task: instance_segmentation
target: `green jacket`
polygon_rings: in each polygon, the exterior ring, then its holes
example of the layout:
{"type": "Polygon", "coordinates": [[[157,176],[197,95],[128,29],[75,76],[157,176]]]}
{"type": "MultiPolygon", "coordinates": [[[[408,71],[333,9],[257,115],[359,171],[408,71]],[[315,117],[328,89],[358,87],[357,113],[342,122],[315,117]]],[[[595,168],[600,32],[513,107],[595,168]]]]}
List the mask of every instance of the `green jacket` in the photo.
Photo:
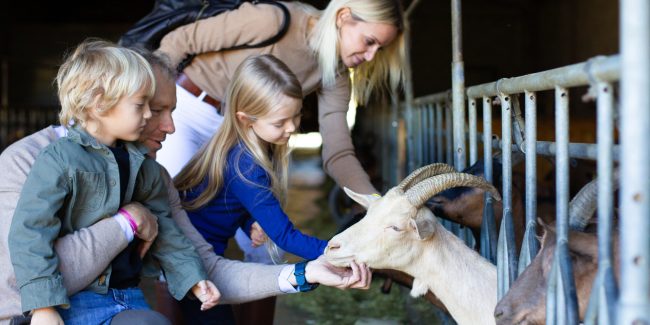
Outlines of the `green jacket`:
{"type": "MultiPolygon", "coordinates": [[[[59,237],[89,226],[104,218],[114,215],[120,206],[119,168],[110,149],[79,128],[70,128],[68,136],[58,140],[44,149],[37,158],[23,188],[12,222],[8,240],[10,253],[21,295],[22,311],[45,307],[70,304],[58,268],[58,259],[53,249],[53,242],[59,237]]],[[[145,157],[146,147],[128,142],[126,146],[130,156],[130,177],[125,196],[125,202],[136,201],[141,203],[158,217],[159,234],[144,260],[144,269],[160,266],[165,274],[171,294],[180,301],[196,282],[207,279],[201,260],[188,239],[184,236],[171,217],[166,185],[162,177],[162,168],[153,160],[145,157]]],[[[111,274],[110,265],[86,290],[101,293],[107,292],[111,274]]]]}

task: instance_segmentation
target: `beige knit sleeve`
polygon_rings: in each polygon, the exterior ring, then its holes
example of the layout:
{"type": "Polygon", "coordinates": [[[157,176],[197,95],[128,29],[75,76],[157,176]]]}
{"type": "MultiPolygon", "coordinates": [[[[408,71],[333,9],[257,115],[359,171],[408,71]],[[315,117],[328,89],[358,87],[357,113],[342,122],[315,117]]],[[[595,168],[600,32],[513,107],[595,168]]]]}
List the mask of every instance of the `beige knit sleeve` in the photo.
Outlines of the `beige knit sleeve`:
{"type": "Polygon", "coordinates": [[[215,254],[213,248],[194,227],[182,207],[179,195],[173,185],[169,175],[166,171],[163,177],[168,184],[169,200],[171,206],[173,219],[194,245],[203,262],[209,278],[217,287],[221,294],[220,303],[226,304],[239,303],[256,300],[272,296],[283,294],[278,285],[278,277],[284,265],[265,265],[253,263],[245,263],[237,261],[232,261],[215,254]]]}
{"type": "Polygon", "coordinates": [[[334,87],[327,87],[320,90],[318,96],[319,129],[323,139],[323,145],[322,156],[324,169],[336,182],[340,187],[347,187],[358,193],[367,194],[378,193],[371,183],[369,177],[356,157],[355,152],[346,118],[350,97],[350,82],[347,71],[337,77],[334,87]]]}
{"type": "Polygon", "coordinates": [[[165,53],[171,58],[172,64],[176,67],[187,55],[219,51],[237,46],[249,44],[256,44],[269,39],[275,35],[279,30],[284,18],[283,14],[280,9],[272,5],[264,4],[254,4],[245,2],[238,9],[222,13],[213,17],[200,20],[195,23],[182,26],[168,33],[161,41],[159,50],[165,53]]]}

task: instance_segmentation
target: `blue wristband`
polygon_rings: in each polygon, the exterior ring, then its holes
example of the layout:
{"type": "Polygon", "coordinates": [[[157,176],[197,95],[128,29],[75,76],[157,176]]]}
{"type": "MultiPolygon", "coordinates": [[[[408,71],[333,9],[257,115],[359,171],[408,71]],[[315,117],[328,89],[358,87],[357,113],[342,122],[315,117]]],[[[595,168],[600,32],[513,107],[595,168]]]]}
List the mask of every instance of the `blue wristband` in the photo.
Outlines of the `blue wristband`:
{"type": "Polygon", "coordinates": [[[294,274],[296,281],[298,285],[297,287],[299,292],[307,292],[312,290],[319,286],[317,285],[319,284],[312,284],[307,282],[305,277],[305,273],[306,261],[305,261],[298,263],[295,265],[294,274]]]}

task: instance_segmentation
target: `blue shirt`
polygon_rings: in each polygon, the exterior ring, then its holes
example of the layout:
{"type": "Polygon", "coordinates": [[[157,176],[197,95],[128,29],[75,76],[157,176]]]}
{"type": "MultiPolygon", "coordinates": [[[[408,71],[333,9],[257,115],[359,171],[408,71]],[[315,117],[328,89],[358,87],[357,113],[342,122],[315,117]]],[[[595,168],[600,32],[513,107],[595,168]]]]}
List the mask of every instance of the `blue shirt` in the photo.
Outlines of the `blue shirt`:
{"type": "MultiPolygon", "coordinates": [[[[223,255],[228,239],[234,236],[236,230],[240,227],[248,232],[252,223],[257,221],[272,241],[286,251],[306,259],[315,259],[323,253],[328,242],[309,236],[305,235],[296,229],[282,209],[280,204],[273,194],[270,188],[271,181],[269,176],[266,172],[254,159],[242,144],[237,144],[229,151],[227,159],[227,166],[224,172],[224,185],[209,203],[197,210],[187,211],[189,218],[194,226],[213,247],[216,254],[223,255]]],[[[181,193],[181,199],[185,201],[193,200],[205,190],[208,178],[195,188],[181,193]]]]}

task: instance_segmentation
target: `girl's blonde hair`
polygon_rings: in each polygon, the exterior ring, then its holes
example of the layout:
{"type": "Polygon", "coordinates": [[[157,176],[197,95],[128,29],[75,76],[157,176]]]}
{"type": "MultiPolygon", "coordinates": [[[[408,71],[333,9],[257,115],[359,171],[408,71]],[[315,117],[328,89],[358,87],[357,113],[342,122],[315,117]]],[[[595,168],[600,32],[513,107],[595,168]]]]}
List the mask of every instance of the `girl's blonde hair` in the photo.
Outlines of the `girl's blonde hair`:
{"type": "MultiPolygon", "coordinates": [[[[199,209],[213,199],[224,184],[224,172],[227,167],[234,168],[242,179],[247,179],[243,176],[246,171],[240,170],[238,164],[239,158],[234,159],[234,166],[227,166],[227,158],[230,150],[241,142],[258,165],[262,167],[271,179],[271,190],[275,197],[284,205],[287,191],[287,171],[289,150],[287,145],[264,144],[254,133],[237,120],[236,113],[240,111],[253,118],[258,118],[272,113],[279,108],[281,96],[302,100],[302,88],[297,78],[283,62],[271,55],[260,55],[247,58],[237,69],[229,86],[226,97],[226,107],[223,124],[211,139],[188,163],[174,179],[175,186],[180,191],[189,190],[199,185],[207,178],[207,186],[195,200],[183,202],[184,209],[193,210],[199,209]]],[[[258,187],[263,185],[250,182],[258,187]]],[[[243,150],[240,154],[246,154],[243,150]]]]}
{"type": "Polygon", "coordinates": [[[339,70],[339,32],[336,25],[337,15],[340,9],[349,8],[353,18],[365,22],[390,24],[397,27],[398,33],[394,41],[376,54],[373,60],[362,64],[354,68],[352,85],[355,98],[358,103],[363,104],[368,102],[373,89],[385,90],[390,88],[391,92],[398,88],[402,79],[402,68],[405,58],[405,44],[404,35],[407,29],[407,23],[400,4],[398,0],[332,0],[322,13],[310,36],[309,43],[312,50],[317,54],[322,75],[322,86],[333,86],[339,70]],[[385,82],[390,79],[390,86],[385,82]]]}
{"type": "Polygon", "coordinates": [[[97,107],[100,113],[104,112],[117,105],[120,99],[133,95],[144,88],[148,97],[153,96],[155,89],[155,79],[150,64],[139,54],[134,51],[103,40],[89,39],[80,44],[66,59],[58,71],[56,79],[58,90],[58,96],[62,107],[59,116],[60,124],[67,127],[73,123],[84,126],[88,118],[88,110],[93,107],[97,107]]]}

